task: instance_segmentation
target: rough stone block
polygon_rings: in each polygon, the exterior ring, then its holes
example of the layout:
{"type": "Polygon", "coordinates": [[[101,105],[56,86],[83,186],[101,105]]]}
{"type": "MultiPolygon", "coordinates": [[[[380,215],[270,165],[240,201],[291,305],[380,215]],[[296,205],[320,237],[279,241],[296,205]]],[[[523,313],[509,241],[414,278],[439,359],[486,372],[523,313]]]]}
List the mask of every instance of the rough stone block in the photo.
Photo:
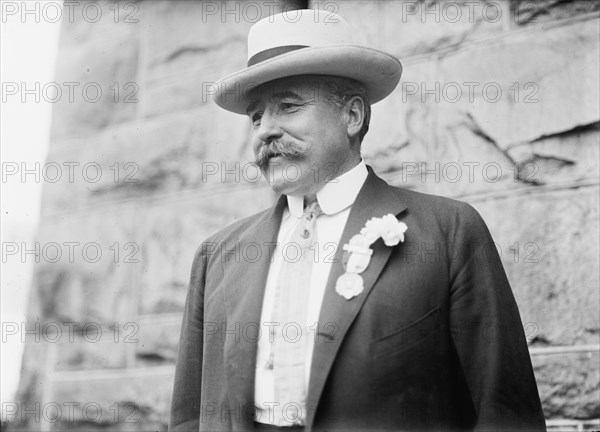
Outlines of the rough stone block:
{"type": "Polygon", "coordinates": [[[225,61],[230,54],[243,53],[246,48],[245,36],[252,24],[248,19],[250,10],[237,2],[203,2],[174,1],[170,2],[150,2],[144,5],[144,16],[145,34],[148,51],[147,62],[144,66],[152,76],[163,76],[177,74],[182,70],[195,69],[202,66],[225,61]],[[225,45],[229,49],[222,49],[225,45]]]}
{"type": "Polygon", "coordinates": [[[312,1],[311,6],[338,13],[357,29],[356,43],[361,44],[385,51],[402,58],[457,46],[466,41],[471,41],[483,37],[498,34],[507,28],[506,22],[509,18],[509,6],[507,1],[452,2],[438,1],[356,1],[330,2],[312,1]],[[381,25],[372,25],[376,22],[381,25]]]}
{"type": "Polygon", "coordinates": [[[23,355],[21,367],[21,377],[18,390],[13,400],[2,401],[8,403],[15,403],[19,407],[19,411],[15,418],[9,419],[15,423],[27,424],[27,418],[23,417],[22,408],[28,408],[23,404],[39,401],[42,397],[45,387],[47,376],[45,368],[46,364],[43,360],[48,357],[49,344],[33,341],[25,345],[23,355]]]}
{"type": "Polygon", "coordinates": [[[70,371],[94,369],[115,369],[127,367],[128,344],[134,343],[135,337],[136,325],[132,323],[118,323],[119,330],[115,331],[107,326],[96,323],[87,323],[83,325],[74,326],[73,329],[83,329],[83,334],[74,335],[71,339],[69,329],[63,326],[62,336],[56,347],[55,359],[53,369],[59,371],[70,371]]]}
{"type": "Polygon", "coordinates": [[[291,13],[300,6],[300,2],[288,1],[256,2],[223,1],[217,2],[200,2],[177,1],[173,2],[144,2],[144,14],[146,27],[144,40],[147,58],[142,66],[146,72],[143,116],[148,117],[194,108],[205,104],[213,83],[227,75],[245,67],[247,58],[247,35],[252,24],[273,13],[283,11],[291,13]]]}
{"type": "Polygon", "coordinates": [[[445,56],[440,61],[439,84],[441,96],[438,130],[443,131],[446,117],[451,118],[452,112],[468,113],[492,141],[501,149],[598,122],[600,118],[600,108],[598,104],[600,85],[597,78],[600,73],[600,63],[597,53],[599,49],[600,32],[597,19],[589,19],[569,24],[514,34],[482,44],[476,44],[445,56]]]}
{"type": "Polygon", "coordinates": [[[403,78],[398,88],[390,97],[374,106],[371,127],[363,145],[363,154],[367,162],[394,184],[427,192],[457,197],[503,190],[518,190],[531,185],[597,178],[597,147],[593,143],[599,112],[597,104],[599,90],[592,70],[597,67],[597,59],[590,58],[596,45],[597,21],[584,20],[575,31],[582,33],[576,40],[569,28],[558,27],[547,31],[543,37],[536,34],[511,36],[494,42],[493,50],[489,44],[476,45],[442,58],[439,73],[432,59],[406,63],[403,78]],[[577,78],[569,78],[569,70],[575,74],[574,60],[569,57],[566,48],[553,55],[548,51],[556,51],[554,40],[567,44],[563,39],[572,37],[572,46],[587,46],[577,78]],[[526,60],[527,56],[539,57],[554,66],[545,68],[542,75],[538,67],[526,60]],[[526,97],[533,100],[532,91],[539,92],[538,103],[525,103],[526,97]],[[502,98],[494,102],[492,89],[501,89],[502,98]],[[517,65],[513,59],[523,57],[521,64],[532,65],[530,70],[517,65]],[[527,95],[522,91],[528,82],[532,83],[527,95]],[[548,97],[562,99],[561,103],[548,101],[548,97]],[[589,140],[587,145],[577,146],[581,140],[589,140]],[[510,87],[517,80],[521,88],[510,87]],[[480,77],[490,77],[486,83],[480,77]],[[565,110],[564,103],[573,109],[565,110]],[[560,91],[565,85],[570,88],[560,91]]]}
{"type": "Polygon", "coordinates": [[[28,315],[32,321],[50,321],[84,323],[93,322],[104,323],[125,322],[132,318],[132,300],[136,295],[132,285],[132,275],[138,272],[135,268],[141,265],[141,253],[134,228],[138,222],[133,207],[117,206],[78,213],[71,213],[68,218],[46,218],[38,234],[35,245],[26,245],[29,250],[37,249],[38,253],[35,257],[28,255],[24,259],[37,259],[31,303],[28,315]]]}
{"type": "Polygon", "coordinates": [[[600,330],[600,295],[598,291],[600,266],[600,247],[597,241],[599,234],[599,186],[578,189],[552,190],[535,193],[514,194],[472,203],[480,212],[487,223],[501,254],[503,263],[519,306],[523,323],[530,323],[528,330],[530,338],[542,344],[558,345],[597,344],[600,330]]]}
{"type": "Polygon", "coordinates": [[[182,313],[168,314],[146,315],[140,317],[139,322],[139,340],[136,346],[136,364],[139,366],[148,366],[162,364],[174,364],[177,356],[182,319],[182,313]]]}
{"type": "Polygon", "coordinates": [[[51,401],[60,406],[65,406],[70,402],[77,401],[70,416],[63,415],[58,422],[50,425],[50,430],[93,430],[98,429],[124,431],[157,430],[166,431],[172,391],[174,369],[170,367],[158,367],[156,368],[141,368],[117,371],[66,373],[58,375],[53,381],[46,400],[41,403],[47,404],[51,401]]]}
{"type": "Polygon", "coordinates": [[[578,127],[572,130],[552,136],[541,138],[530,143],[526,143],[508,148],[507,153],[520,168],[521,173],[524,178],[533,181],[537,184],[545,184],[594,181],[600,178],[600,167],[597,162],[600,158],[600,149],[598,145],[600,138],[600,131],[599,122],[586,127],[578,127]]]}
{"type": "Polygon", "coordinates": [[[542,27],[552,21],[562,19],[574,17],[579,15],[597,12],[600,8],[600,3],[595,1],[581,0],[568,1],[538,0],[534,1],[528,0],[510,0],[510,10],[512,17],[512,21],[515,26],[537,26],[542,27]]]}
{"type": "MultiPolygon", "coordinates": [[[[91,134],[108,126],[130,120],[135,117],[140,96],[138,78],[138,32],[139,8],[138,3],[128,2],[73,2],[73,20],[64,20],[60,43],[65,49],[59,50],[55,83],[61,93],[55,95],[51,93],[46,97],[54,102],[52,129],[52,140],[77,137],[86,138],[91,134]]],[[[65,14],[69,10],[65,6],[65,14]]]]}
{"type": "Polygon", "coordinates": [[[45,164],[39,168],[39,178],[44,184],[43,213],[50,214],[118,200],[129,199],[137,200],[166,193],[175,193],[183,190],[219,186],[223,183],[259,183],[256,170],[248,163],[252,159],[247,141],[248,121],[245,117],[229,113],[207,104],[198,110],[173,116],[156,118],[141,124],[127,124],[105,130],[86,139],[69,140],[57,143],[52,147],[45,164]],[[201,121],[206,118],[211,118],[210,122],[201,121]],[[234,174],[226,174],[233,169],[234,174]]]}
{"type": "Polygon", "coordinates": [[[188,197],[185,201],[172,201],[144,209],[146,217],[140,235],[143,267],[139,276],[140,298],[140,313],[162,313],[182,310],[188,286],[193,257],[200,244],[208,237],[236,220],[265,209],[272,205],[272,194],[265,188],[226,187],[214,195],[197,195],[188,197]]]}
{"type": "Polygon", "coordinates": [[[426,89],[436,89],[435,66],[431,62],[421,61],[406,65],[404,77],[395,92],[385,100],[373,106],[371,126],[362,147],[363,157],[380,174],[392,183],[404,187],[442,195],[458,197],[470,194],[523,187],[523,182],[518,178],[513,161],[490,139],[471,115],[462,111],[447,111],[444,118],[440,118],[441,96],[423,94],[426,89]]]}
{"type": "MultiPolygon", "coordinates": [[[[168,76],[149,76],[145,86],[143,110],[142,116],[149,117],[164,115],[200,107],[208,103],[212,104],[213,85],[218,80],[229,74],[241,69],[245,66],[244,60],[246,55],[245,50],[239,50],[235,58],[243,61],[232,61],[228,59],[214,63],[207,59],[200,57],[193,69],[183,70],[168,76]]],[[[224,49],[217,52],[236,51],[232,49],[224,49]]]]}
{"type": "Polygon", "coordinates": [[[561,354],[534,356],[532,360],[546,419],[597,419],[600,415],[600,361],[599,353],[597,352],[561,354]]]}

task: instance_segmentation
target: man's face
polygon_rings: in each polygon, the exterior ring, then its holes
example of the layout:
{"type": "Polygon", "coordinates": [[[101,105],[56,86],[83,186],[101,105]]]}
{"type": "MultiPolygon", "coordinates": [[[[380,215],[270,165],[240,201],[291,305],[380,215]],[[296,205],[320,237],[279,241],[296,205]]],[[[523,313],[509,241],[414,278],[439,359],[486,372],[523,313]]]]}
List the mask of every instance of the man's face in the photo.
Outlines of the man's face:
{"type": "Polygon", "coordinates": [[[333,179],[345,171],[350,160],[357,157],[351,151],[346,122],[341,108],[326,99],[328,95],[323,84],[327,78],[314,76],[297,76],[269,82],[258,87],[252,92],[251,103],[248,108],[247,113],[252,122],[251,142],[257,163],[274,191],[288,195],[307,195],[316,193],[326,181],[333,179]]]}

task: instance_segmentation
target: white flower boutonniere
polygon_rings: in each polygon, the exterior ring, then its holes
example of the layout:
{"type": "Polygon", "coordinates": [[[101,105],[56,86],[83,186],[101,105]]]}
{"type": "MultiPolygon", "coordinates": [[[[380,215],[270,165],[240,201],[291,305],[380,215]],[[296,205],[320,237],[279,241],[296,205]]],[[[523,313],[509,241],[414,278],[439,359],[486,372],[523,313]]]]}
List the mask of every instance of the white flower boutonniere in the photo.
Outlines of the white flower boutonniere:
{"type": "Polygon", "coordinates": [[[374,239],[371,244],[379,238],[381,237],[386,245],[391,247],[396,245],[400,242],[404,242],[404,234],[408,228],[406,224],[402,222],[399,222],[395,216],[391,214],[387,214],[381,218],[373,218],[369,220],[361,231],[361,234],[374,239]]]}
{"type": "Polygon", "coordinates": [[[364,289],[363,279],[360,273],[364,272],[368,266],[373,252],[370,246],[381,237],[385,244],[390,247],[396,245],[400,242],[404,242],[404,234],[408,228],[406,224],[398,221],[396,217],[392,214],[388,214],[380,218],[371,218],[360,231],[360,233],[352,237],[348,244],[343,245],[343,249],[349,253],[349,257],[347,263],[345,263],[345,273],[336,280],[336,292],[348,300],[360,294],[364,289]]]}

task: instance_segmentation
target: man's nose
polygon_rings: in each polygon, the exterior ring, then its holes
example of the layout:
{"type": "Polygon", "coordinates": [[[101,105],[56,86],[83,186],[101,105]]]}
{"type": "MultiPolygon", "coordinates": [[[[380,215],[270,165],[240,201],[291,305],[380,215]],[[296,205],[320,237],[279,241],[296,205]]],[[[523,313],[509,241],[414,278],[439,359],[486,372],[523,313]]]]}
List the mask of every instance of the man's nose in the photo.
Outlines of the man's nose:
{"type": "Polygon", "coordinates": [[[269,113],[265,112],[261,118],[260,126],[258,130],[257,137],[263,142],[268,144],[269,143],[280,138],[283,134],[275,118],[269,113]]]}

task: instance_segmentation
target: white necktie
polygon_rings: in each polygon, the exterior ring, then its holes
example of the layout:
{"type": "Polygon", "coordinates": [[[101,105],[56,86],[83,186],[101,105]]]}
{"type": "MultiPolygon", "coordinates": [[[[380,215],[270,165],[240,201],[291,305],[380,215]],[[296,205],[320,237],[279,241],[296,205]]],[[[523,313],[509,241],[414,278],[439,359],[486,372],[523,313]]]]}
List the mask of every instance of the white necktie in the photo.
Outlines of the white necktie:
{"type": "Polygon", "coordinates": [[[276,286],[273,319],[278,324],[272,348],[275,383],[275,397],[283,413],[284,420],[289,423],[303,425],[306,418],[305,358],[308,340],[310,336],[307,321],[308,302],[311,274],[315,256],[314,248],[317,236],[316,229],[316,219],[322,212],[316,200],[307,206],[285,249],[285,254],[276,286]]]}

